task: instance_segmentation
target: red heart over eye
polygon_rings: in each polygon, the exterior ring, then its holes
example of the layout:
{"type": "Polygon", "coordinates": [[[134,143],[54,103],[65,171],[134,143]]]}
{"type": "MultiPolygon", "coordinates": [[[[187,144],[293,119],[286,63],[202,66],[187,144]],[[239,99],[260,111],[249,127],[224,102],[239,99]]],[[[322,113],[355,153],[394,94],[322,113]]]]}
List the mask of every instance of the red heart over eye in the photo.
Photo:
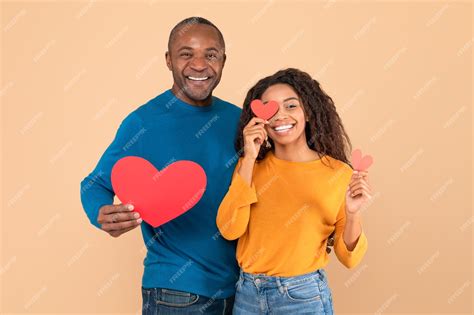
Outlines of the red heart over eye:
{"type": "Polygon", "coordinates": [[[279,106],[277,102],[272,100],[268,101],[265,105],[260,99],[256,99],[251,102],[250,106],[254,114],[258,117],[267,120],[274,116],[278,111],[279,110],[279,106]]]}

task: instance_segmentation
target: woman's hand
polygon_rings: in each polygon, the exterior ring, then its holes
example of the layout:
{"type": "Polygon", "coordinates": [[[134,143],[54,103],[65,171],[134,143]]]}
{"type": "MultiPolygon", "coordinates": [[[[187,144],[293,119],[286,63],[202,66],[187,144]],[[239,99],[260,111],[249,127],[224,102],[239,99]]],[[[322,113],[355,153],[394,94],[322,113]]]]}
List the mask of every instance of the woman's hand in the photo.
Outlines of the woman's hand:
{"type": "Polygon", "coordinates": [[[255,161],[258,156],[259,151],[261,146],[268,136],[264,126],[269,123],[268,121],[257,117],[253,117],[249,122],[243,129],[244,145],[244,157],[250,160],[255,161]]]}
{"type": "Polygon", "coordinates": [[[357,216],[360,212],[361,206],[366,203],[372,198],[371,187],[368,180],[368,171],[354,171],[346,193],[346,217],[352,217],[357,216]]]}

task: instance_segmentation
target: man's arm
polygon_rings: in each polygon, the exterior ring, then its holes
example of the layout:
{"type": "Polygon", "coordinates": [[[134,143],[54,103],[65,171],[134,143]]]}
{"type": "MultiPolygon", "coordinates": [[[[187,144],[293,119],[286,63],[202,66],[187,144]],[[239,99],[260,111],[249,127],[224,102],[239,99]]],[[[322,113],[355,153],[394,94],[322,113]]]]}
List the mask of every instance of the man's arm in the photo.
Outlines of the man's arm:
{"type": "Polygon", "coordinates": [[[94,170],[81,182],[81,201],[84,209],[91,223],[98,228],[102,229],[115,237],[138,226],[141,222],[137,213],[133,212],[125,205],[112,205],[114,196],[111,180],[111,171],[115,163],[120,159],[126,156],[136,155],[140,155],[141,137],[146,131],[142,124],[141,120],[135,113],[131,113],[121,124],[113,141],[105,151],[94,170]]]}

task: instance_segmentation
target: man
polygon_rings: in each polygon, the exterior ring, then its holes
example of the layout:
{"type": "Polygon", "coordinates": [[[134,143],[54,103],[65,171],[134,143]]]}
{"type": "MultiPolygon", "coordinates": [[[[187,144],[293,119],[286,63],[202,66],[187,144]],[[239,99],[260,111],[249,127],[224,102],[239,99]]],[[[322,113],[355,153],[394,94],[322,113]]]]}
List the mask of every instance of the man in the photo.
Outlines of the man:
{"type": "Polygon", "coordinates": [[[215,222],[218,208],[228,189],[237,158],[233,144],[241,109],[212,95],[213,90],[219,83],[226,58],[224,38],[218,28],[208,20],[198,17],[184,19],[174,27],[169,36],[168,49],[165,55],[167,66],[172,73],[174,82],[172,88],[157,96],[128,115],[122,123],[112,143],[106,150],[93,172],[81,182],[81,198],[83,206],[92,224],[116,238],[140,225],[147,251],[144,263],[145,268],[142,281],[143,314],[231,314],[238,270],[235,254],[236,243],[227,241],[220,236],[215,222]],[[191,160],[201,165],[207,174],[207,187],[201,199],[191,210],[158,228],[154,228],[141,220],[131,205],[113,205],[113,192],[110,175],[114,163],[126,156],[139,156],[148,160],[159,170],[176,161],[191,160]]]}

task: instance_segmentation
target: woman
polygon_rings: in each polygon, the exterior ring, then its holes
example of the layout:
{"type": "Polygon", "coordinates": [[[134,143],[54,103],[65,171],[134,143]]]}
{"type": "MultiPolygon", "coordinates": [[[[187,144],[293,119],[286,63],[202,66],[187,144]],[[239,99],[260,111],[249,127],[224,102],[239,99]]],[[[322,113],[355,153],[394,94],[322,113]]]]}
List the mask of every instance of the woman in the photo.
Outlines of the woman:
{"type": "Polygon", "coordinates": [[[223,237],[229,240],[238,239],[237,258],[241,271],[237,285],[233,314],[333,314],[332,296],[324,268],[328,263],[329,255],[326,251],[329,236],[334,232],[334,250],[339,261],[348,268],[357,266],[367,250],[367,239],[361,227],[360,207],[372,197],[367,172],[354,172],[347,157],[351,145],[332,100],[308,74],[296,69],[286,69],[260,80],[246,95],[235,145],[240,155],[229,189],[219,208],[216,222],[223,237]],[[251,100],[260,99],[264,104],[271,100],[276,101],[279,107],[278,112],[268,121],[254,116],[250,107],[251,100]]]}

